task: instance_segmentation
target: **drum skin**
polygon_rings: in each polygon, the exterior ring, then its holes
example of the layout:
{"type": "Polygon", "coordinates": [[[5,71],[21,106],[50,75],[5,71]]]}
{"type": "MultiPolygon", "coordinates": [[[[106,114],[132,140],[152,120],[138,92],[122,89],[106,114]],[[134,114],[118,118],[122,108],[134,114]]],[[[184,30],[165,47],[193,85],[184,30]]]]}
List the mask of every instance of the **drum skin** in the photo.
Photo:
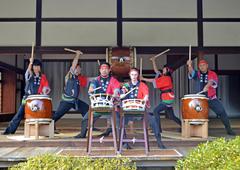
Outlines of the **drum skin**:
{"type": "Polygon", "coordinates": [[[36,119],[47,118],[51,119],[52,117],[52,104],[51,99],[47,97],[44,95],[31,95],[33,96],[29,96],[26,100],[25,109],[25,119],[36,119]]]}
{"type": "Polygon", "coordinates": [[[182,97],[182,119],[208,119],[208,114],[209,110],[208,103],[208,98],[197,95],[185,95],[183,99],[182,97]]]}

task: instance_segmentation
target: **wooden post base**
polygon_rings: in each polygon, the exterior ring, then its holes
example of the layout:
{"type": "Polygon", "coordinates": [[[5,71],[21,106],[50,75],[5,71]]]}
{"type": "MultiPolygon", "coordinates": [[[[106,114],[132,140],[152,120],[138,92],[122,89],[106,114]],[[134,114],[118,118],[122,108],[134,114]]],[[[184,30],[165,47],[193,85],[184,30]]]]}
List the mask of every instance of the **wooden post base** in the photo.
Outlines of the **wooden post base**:
{"type": "Polygon", "coordinates": [[[195,137],[208,138],[208,121],[210,120],[206,119],[183,119],[182,122],[182,137],[189,138],[195,136],[195,137]]]}
{"type": "Polygon", "coordinates": [[[29,138],[31,136],[35,136],[35,139],[39,139],[39,136],[49,136],[49,138],[53,138],[54,136],[54,120],[50,119],[26,119],[24,125],[24,136],[25,138],[29,138]]]}

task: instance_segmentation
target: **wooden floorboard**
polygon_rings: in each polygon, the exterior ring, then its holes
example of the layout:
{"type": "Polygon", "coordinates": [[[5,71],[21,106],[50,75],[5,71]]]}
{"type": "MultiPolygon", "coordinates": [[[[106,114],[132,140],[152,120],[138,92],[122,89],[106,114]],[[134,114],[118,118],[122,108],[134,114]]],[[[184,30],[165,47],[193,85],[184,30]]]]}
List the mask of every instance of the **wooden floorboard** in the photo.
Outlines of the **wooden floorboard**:
{"type": "MultiPolygon", "coordinates": [[[[65,154],[69,154],[73,156],[86,156],[86,139],[75,139],[72,137],[79,133],[80,125],[80,120],[74,119],[62,119],[57,124],[57,128],[60,134],[56,134],[54,138],[50,139],[46,137],[42,137],[38,140],[23,138],[23,123],[19,127],[16,134],[7,136],[3,135],[0,135],[0,167],[7,167],[18,162],[23,161],[30,157],[46,153],[65,154]]],[[[210,120],[209,125],[209,138],[205,139],[193,137],[189,138],[182,138],[177,124],[167,119],[162,122],[163,129],[162,138],[163,142],[168,150],[161,150],[157,148],[156,139],[149,129],[150,152],[147,157],[144,153],[144,143],[130,143],[133,149],[123,151],[123,155],[129,157],[137,162],[137,165],[142,167],[149,166],[174,166],[176,162],[179,158],[188,154],[190,150],[197,146],[200,143],[213,140],[219,137],[232,138],[234,137],[226,134],[222,124],[218,119],[210,120]],[[170,157],[168,152],[171,152],[175,150],[181,154],[174,154],[170,157]]],[[[111,141],[112,136],[104,138],[104,143],[94,142],[93,147],[93,156],[104,157],[115,156],[113,148],[113,144],[111,141]]],[[[132,134],[128,129],[127,134],[128,138],[143,138],[143,133],[141,129],[141,124],[137,123],[133,125],[135,129],[132,134]]],[[[95,126],[102,131],[94,131],[94,139],[99,139],[99,135],[106,129],[106,120],[99,120],[95,126]]],[[[240,133],[240,119],[233,119],[231,122],[235,132],[239,135],[240,133]]],[[[4,123],[0,123],[0,131],[3,131],[7,124],[5,121],[4,123]]]]}

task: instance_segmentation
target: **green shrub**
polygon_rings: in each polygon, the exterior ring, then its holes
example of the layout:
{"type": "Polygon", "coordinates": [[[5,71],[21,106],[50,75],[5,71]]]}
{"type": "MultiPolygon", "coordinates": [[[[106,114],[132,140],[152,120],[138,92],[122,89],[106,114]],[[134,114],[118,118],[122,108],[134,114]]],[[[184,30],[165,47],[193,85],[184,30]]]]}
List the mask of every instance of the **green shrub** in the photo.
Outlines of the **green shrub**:
{"type": "Polygon", "coordinates": [[[231,170],[240,169],[240,138],[239,136],[231,140],[225,140],[224,138],[220,138],[214,141],[201,144],[190,152],[186,157],[177,161],[176,169],[179,170],[207,170],[205,169],[213,170],[218,169],[231,170]]]}
{"type": "Polygon", "coordinates": [[[104,158],[94,159],[87,157],[81,158],[66,156],[62,156],[51,154],[44,154],[46,155],[42,155],[30,158],[25,162],[20,163],[9,168],[11,170],[136,170],[136,165],[126,158],[116,157],[118,158],[108,158],[110,159],[104,158]]]}

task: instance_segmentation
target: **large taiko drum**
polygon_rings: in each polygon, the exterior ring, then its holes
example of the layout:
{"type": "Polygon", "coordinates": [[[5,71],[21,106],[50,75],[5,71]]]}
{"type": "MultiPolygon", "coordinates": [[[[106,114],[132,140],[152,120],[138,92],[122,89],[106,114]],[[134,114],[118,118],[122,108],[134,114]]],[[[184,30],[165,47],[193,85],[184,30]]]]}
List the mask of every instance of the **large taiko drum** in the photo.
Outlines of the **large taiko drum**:
{"type": "Polygon", "coordinates": [[[25,109],[25,119],[36,119],[47,118],[51,119],[52,117],[52,102],[51,97],[50,99],[48,95],[29,95],[26,100],[25,109]]]}
{"type": "Polygon", "coordinates": [[[203,95],[194,94],[190,94],[188,95],[184,95],[184,97],[182,99],[182,119],[208,119],[208,114],[209,110],[208,103],[208,98],[203,95]]]}
{"type": "Polygon", "coordinates": [[[122,103],[122,107],[123,111],[145,111],[146,103],[146,101],[141,99],[125,99],[127,100],[123,100],[122,103]]]}
{"type": "Polygon", "coordinates": [[[106,53],[106,61],[111,64],[111,70],[114,77],[120,78],[128,76],[128,74],[130,70],[130,68],[135,67],[136,67],[136,55],[135,48],[129,47],[115,47],[113,48],[107,48],[106,53]]]}

